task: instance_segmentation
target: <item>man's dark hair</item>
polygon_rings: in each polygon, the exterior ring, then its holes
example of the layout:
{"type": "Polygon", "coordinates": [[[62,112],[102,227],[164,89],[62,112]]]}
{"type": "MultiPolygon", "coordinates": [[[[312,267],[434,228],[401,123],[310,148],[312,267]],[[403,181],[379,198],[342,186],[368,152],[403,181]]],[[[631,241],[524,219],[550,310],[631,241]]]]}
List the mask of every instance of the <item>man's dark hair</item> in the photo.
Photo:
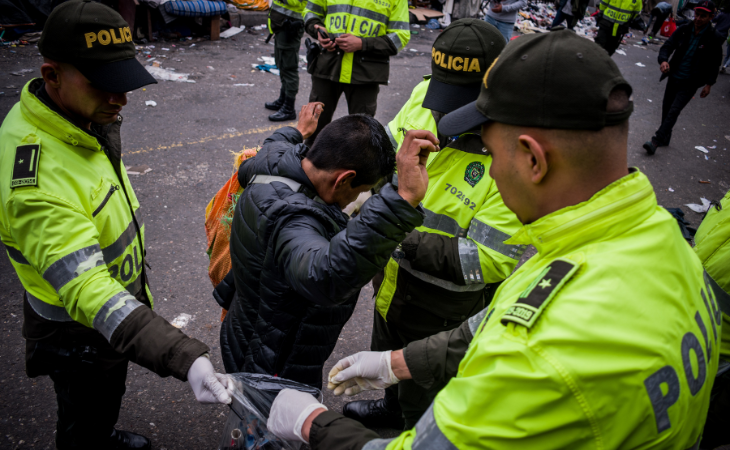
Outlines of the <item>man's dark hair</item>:
{"type": "Polygon", "coordinates": [[[393,173],[395,168],[395,150],[383,126],[371,116],[360,114],[353,114],[333,121],[322,129],[306,156],[317,169],[324,170],[334,170],[341,169],[354,170],[356,175],[351,184],[352,187],[375,184],[381,179],[393,173]]]}

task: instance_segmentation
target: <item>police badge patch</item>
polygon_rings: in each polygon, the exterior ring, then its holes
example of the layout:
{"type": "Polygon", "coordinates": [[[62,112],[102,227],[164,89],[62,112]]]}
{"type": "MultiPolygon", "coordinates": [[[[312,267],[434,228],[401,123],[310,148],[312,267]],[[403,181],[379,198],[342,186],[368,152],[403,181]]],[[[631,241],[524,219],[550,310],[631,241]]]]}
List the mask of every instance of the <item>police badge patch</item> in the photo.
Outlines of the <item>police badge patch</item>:
{"type": "Polygon", "coordinates": [[[472,162],[467,166],[464,179],[470,186],[474,187],[483,177],[485,173],[485,166],[480,162],[472,162]]]}

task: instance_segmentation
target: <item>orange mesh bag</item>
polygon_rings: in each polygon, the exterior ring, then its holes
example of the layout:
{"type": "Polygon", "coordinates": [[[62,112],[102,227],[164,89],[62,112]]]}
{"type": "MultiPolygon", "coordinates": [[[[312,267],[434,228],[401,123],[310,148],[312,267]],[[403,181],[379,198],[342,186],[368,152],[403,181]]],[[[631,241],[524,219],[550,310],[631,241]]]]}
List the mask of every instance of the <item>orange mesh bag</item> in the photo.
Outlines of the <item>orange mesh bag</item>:
{"type": "Polygon", "coordinates": [[[270,6],[268,0],[228,0],[231,4],[235,5],[239,9],[260,11],[268,10],[270,6]]]}
{"type": "MultiPolygon", "coordinates": [[[[222,281],[231,269],[231,262],[229,246],[232,219],[236,203],[243,190],[238,181],[237,172],[240,165],[243,161],[256,155],[260,147],[254,148],[245,148],[240,152],[234,154],[234,171],[231,177],[215,195],[206,207],[205,220],[205,227],[207,239],[207,253],[209,257],[209,276],[214,288],[222,281]]],[[[223,320],[227,311],[223,309],[221,320],[223,320]]]]}

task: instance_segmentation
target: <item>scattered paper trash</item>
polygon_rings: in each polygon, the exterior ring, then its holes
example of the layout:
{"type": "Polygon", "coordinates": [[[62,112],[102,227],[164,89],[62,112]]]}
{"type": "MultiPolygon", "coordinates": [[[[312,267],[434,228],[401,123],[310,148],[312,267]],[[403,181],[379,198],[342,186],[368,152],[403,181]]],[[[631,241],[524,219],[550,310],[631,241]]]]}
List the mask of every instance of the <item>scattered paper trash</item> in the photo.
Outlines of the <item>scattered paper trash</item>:
{"type": "Polygon", "coordinates": [[[10,72],[11,75],[18,76],[23,76],[24,74],[34,72],[34,69],[21,69],[21,70],[14,72],[10,72]]]}
{"type": "Polygon", "coordinates": [[[409,50],[409,51],[414,52],[418,52],[418,50],[413,48],[412,48],[410,49],[409,50]]]}
{"type": "Polygon", "coordinates": [[[704,153],[708,153],[708,151],[705,147],[701,146],[695,146],[695,149],[700,151],[704,153]]]}
{"type": "Polygon", "coordinates": [[[232,27],[225,31],[221,33],[220,32],[220,37],[223,38],[229,38],[245,30],[245,26],[242,25],[241,27],[232,27]]]}
{"type": "Polygon", "coordinates": [[[190,75],[186,73],[176,73],[172,71],[159,67],[149,66],[144,66],[147,70],[154,78],[159,80],[174,81],[182,82],[195,83],[195,81],[187,78],[190,75]]]}
{"type": "Polygon", "coordinates": [[[712,146],[708,146],[705,148],[710,149],[714,149],[717,147],[714,145],[712,146]]]}
{"type": "Polygon", "coordinates": [[[701,205],[697,204],[685,204],[685,206],[689,207],[691,210],[697,213],[702,214],[708,211],[710,206],[711,206],[711,202],[705,198],[704,197],[700,199],[702,203],[701,205]]]}
{"type": "Polygon", "coordinates": [[[210,66],[207,66],[207,68],[211,70],[215,70],[214,67],[210,66]]]}
{"type": "Polygon", "coordinates": [[[619,49],[618,51],[617,49],[615,53],[625,56],[626,56],[626,52],[622,50],[619,49]]]}
{"type": "Polygon", "coordinates": [[[263,56],[256,59],[261,62],[262,62],[267,65],[270,65],[275,66],[275,59],[272,57],[263,56]]]}
{"type": "Polygon", "coordinates": [[[652,100],[650,99],[646,99],[650,102],[652,102],[652,100]]]}
{"type": "Polygon", "coordinates": [[[256,69],[274,74],[274,75],[279,76],[279,70],[275,65],[267,64],[252,64],[252,66],[256,69]]]}
{"type": "Polygon", "coordinates": [[[673,190],[670,186],[668,189],[669,192],[674,192],[674,188],[673,190]]]}
{"type": "Polygon", "coordinates": [[[149,166],[143,165],[138,165],[136,166],[127,166],[125,167],[128,175],[144,175],[153,170],[149,166]]]}
{"type": "Polygon", "coordinates": [[[152,100],[148,100],[144,102],[146,106],[150,106],[154,107],[158,104],[154,101],[152,100]]]}
{"type": "Polygon", "coordinates": [[[171,49],[167,48],[161,48],[161,50],[165,51],[169,51],[171,49]]]}
{"type": "Polygon", "coordinates": [[[254,86],[254,84],[246,83],[238,83],[240,84],[235,84],[232,86],[238,86],[242,87],[249,86],[254,86]]]}
{"type": "Polygon", "coordinates": [[[636,65],[640,67],[646,67],[645,65],[640,62],[637,62],[636,65]]]}
{"type": "Polygon", "coordinates": [[[197,44],[194,43],[189,46],[189,47],[193,47],[197,44]]]}
{"type": "Polygon", "coordinates": [[[706,160],[709,160],[708,156],[706,155],[704,155],[706,160]]]}
{"type": "Polygon", "coordinates": [[[186,326],[189,322],[191,318],[191,315],[184,313],[183,313],[179,315],[170,323],[177,328],[182,328],[186,326]]]}

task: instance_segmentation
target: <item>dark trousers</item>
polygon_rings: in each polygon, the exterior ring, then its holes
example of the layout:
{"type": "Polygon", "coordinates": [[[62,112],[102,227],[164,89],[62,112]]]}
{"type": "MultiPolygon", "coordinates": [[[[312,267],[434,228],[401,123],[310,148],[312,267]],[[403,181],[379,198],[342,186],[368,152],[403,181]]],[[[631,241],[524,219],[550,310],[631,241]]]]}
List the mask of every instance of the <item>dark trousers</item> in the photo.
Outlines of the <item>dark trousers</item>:
{"type": "MultiPolygon", "coordinates": [[[[414,305],[406,304],[402,316],[409,319],[404,323],[395,324],[386,322],[377,310],[374,311],[374,321],[371,345],[371,351],[384,351],[401,349],[411,342],[425,338],[440,332],[453,329],[462,324],[458,321],[448,321],[414,305]]],[[[413,428],[416,423],[427,409],[444,385],[436,385],[427,390],[421,387],[411,380],[404,380],[386,389],[385,396],[389,409],[395,409],[399,403],[405,423],[405,429],[413,428]]]]}
{"type": "Polygon", "coordinates": [[[619,25],[614,36],[614,23],[602,18],[598,25],[598,32],[594,42],[602,47],[608,52],[609,56],[613,55],[621,43],[623,36],[627,32],[627,27],[625,24],[619,25]]]}
{"type": "Polygon", "coordinates": [[[721,356],[718,373],[722,372],[715,379],[711,394],[710,404],[707,418],[703,432],[702,440],[700,444],[700,448],[714,448],[730,444],[730,435],[727,428],[730,421],[730,372],[727,368],[730,363],[730,361],[724,361],[721,356]]]}
{"type": "Polygon", "coordinates": [[[679,80],[669,75],[663,99],[662,108],[662,122],[653,139],[661,146],[665,146],[669,145],[672,134],[672,130],[677,121],[682,110],[690,101],[698,89],[697,85],[686,80],[679,80]]]}
{"type": "Polygon", "coordinates": [[[275,48],[274,57],[276,65],[280,72],[279,76],[282,84],[282,89],[287,97],[295,98],[298,92],[299,84],[299,78],[298,67],[300,42],[303,35],[303,28],[299,27],[296,31],[280,31],[276,33],[275,40],[275,48]]]}
{"type": "Polygon", "coordinates": [[[659,32],[665,20],[668,18],[671,11],[664,13],[658,8],[654,8],[651,12],[649,24],[647,24],[647,31],[653,19],[654,23],[651,31],[650,36],[656,36],[659,32]]]}
{"type": "Polygon", "coordinates": [[[349,114],[355,114],[360,113],[374,116],[377,108],[377,98],[379,91],[379,84],[350,84],[331,81],[326,79],[312,76],[312,88],[309,98],[309,102],[322,102],[325,106],[323,111],[319,119],[317,129],[305,142],[310,147],[314,142],[320,131],[331,122],[340,97],[344,92],[347,102],[349,114]]]}
{"type": "Polygon", "coordinates": [[[125,392],[128,359],[116,352],[98,332],[75,322],[51,322],[39,317],[26,301],[24,305],[24,317],[23,334],[26,339],[26,370],[29,376],[49,375],[53,382],[58,404],[56,446],[60,450],[88,450],[105,448],[117,422],[122,399],[125,392]]]}

